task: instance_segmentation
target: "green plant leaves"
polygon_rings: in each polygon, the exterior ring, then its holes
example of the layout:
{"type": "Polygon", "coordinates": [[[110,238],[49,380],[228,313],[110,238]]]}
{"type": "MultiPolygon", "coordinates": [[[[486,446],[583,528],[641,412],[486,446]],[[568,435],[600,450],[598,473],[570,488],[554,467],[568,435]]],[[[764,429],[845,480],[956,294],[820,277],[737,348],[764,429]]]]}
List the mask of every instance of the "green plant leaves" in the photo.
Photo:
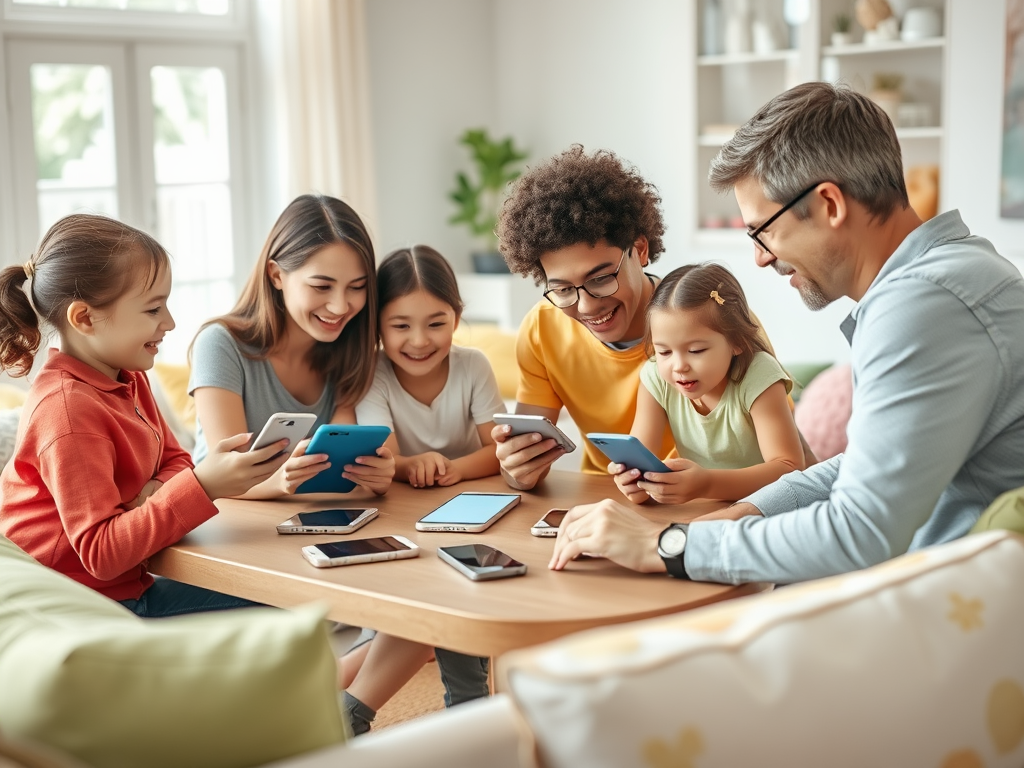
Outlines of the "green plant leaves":
{"type": "Polygon", "coordinates": [[[486,129],[468,129],[458,141],[469,148],[475,169],[476,183],[465,172],[456,173],[456,188],[449,193],[449,198],[458,206],[458,210],[448,221],[453,224],[465,224],[475,236],[493,236],[500,196],[507,184],[516,179],[522,172],[515,166],[527,157],[527,153],[516,148],[510,136],[500,140],[491,139],[486,129]]]}

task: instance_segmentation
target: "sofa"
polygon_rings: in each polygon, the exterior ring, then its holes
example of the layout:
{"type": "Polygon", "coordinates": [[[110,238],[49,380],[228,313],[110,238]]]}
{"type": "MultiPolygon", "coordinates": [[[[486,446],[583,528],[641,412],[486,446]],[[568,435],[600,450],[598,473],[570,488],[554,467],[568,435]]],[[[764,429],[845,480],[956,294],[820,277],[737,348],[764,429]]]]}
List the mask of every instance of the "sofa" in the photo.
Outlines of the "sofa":
{"type": "Polygon", "coordinates": [[[884,765],[961,767],[1024,766],[1024,658],[1018,648],[1024,632],[1024,537],[1004,530],[986,530],[951,543],[913,553],[860,572],[788,587],[668,617],[589,631],[507,655],[498,661],[497,695],[346,742],[333,685],[331,650],[317,607],[288,612],[263,609],[145,622],[34,561],[8,542],[0,539],[0,738],[35,744],[90,766],[272,766],[276,768],[326,768],[330,766],[489,766],[497,768],[604,766],[884,765]]]}

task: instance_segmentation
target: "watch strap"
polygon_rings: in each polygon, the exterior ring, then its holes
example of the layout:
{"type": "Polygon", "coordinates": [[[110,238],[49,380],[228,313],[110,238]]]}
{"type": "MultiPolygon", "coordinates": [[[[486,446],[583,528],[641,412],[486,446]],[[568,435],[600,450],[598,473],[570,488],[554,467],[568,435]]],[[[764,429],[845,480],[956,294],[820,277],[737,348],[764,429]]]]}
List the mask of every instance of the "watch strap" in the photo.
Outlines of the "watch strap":
{"type": "MultiPolygon", "coordinates": [[[[659,538],[659,554],[665,564],[668,573],[675,578],[690,580],[690,577],[686,571],[684,563],[685,549],[677,556],[670,556],[663,554],[660,545],[660,535],[659,538]]],[[[665,529],[662,533],[674,527],[681,527],[688,530],[688,526],[683,524],[674,523],[665,529]]]]}

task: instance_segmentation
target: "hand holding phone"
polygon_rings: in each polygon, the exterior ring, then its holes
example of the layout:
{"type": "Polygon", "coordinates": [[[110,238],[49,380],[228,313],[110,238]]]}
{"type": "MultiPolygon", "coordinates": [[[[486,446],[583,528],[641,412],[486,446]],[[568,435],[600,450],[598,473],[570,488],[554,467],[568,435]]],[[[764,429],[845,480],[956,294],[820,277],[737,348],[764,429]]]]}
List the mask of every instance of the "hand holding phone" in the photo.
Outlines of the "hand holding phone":
{"type": "Polygon", "coordinates": [[[540,537],[556,537],[558,533],[558,529],[568,510],[566,509],[556,508],[550,510],[538,521],[534,525],[530,530],[532,535],[540,537]]]}
{"type": "Polygon", "coordinates": [[[272,415],[267,421],[258,435],[253,438],[246,450],[248,451],[259,450],[283,439],[288,439],[288,445],[282,449],[281,453],[291,453],[299,441],[303,439],[316,422],[316,415],[311,413],[288,413],[280,412],[272,415]]]}
{"type": "MultiPolygon", "coordinates": [[[[296,493],[346,493],[357,487],[355,482],[342,476],[345,466],[354,464],[359,457],[377,457],[377,451],[384,443],[391,432],[388,427],[368,425],[346,425],[326,424],[318,428],[306,450],[307,454],[321,453],[328,455],[331,467],[307,480],[297,488],[296,493]]],[[[391,468],[393,476],[394,460],[391,459],[391,468]]]]}
{"type": "Polygon", "coordinates": [[[420,551],[416,544],[401,535],[325,543],[302,547],[302,555],[313,565],[321,568],[417,557],[420,551]]]}
{"type": "Polygon", "coordinates": [[[545,439],[554,439],[557,445],[563,448],[566,454],[577,449],[572,440],[551,421],[545,417],[537,415],[521,414],[498,413],[493,416],[495,424],[502,425],[510,425],[512,430],[509,436],[513,437],[524,434],[538,433],[545,439]]]}
{"type": "Polygon", "coordinates": [[[324,533],[339,534],[348,534],[357,530],[378,516],[378,508],[360,508],[358,509],[332,509],[299,513],[278,525],[277,532],[281,534],[320,534],[324,533]]]}
{"type": "Polygon", "coordinates": [[[635,437],[631,435],[612,433],[587,433],[587,437],[610,461],[621,464],[631,469],[638,469],[641,473],[652,472],[671,472],[672,470],[648,449],[635,437]]]}
{"type": "Polygon", "coordinates": [[[473,544],[443,547],[439,547],[437,551],[438,557],[470,579],[476,581],[497,579],[526,574],[526,565],[512,558],[503,552],[487,545],[473,544]]]}

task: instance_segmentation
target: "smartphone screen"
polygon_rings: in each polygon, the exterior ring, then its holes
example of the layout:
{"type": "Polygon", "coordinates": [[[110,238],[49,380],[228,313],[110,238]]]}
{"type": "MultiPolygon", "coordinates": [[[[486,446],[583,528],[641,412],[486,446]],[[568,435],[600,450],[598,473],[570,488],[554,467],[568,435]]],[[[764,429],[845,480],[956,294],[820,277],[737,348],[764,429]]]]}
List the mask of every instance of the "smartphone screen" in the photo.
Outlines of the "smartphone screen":
{"type": "Polygon", "coordinates": [[[499,513],[515,498],[513,494],[464,494],[455,497],[422,518],[420,522],[426,523],[449,524],[478,524],[486,522],[499,513]]]}
{"type": "Polygon", "coordinates": [[[498,569],[523,566],[521,562],[515,560],[508,555],[487,545],[466,545],[443,547],[445,552],[468,568],[479,573],[489,572],[498,569]]]}
{"type": "Polygon", "coordinates": [[[332,559],[385,552],[408,550],[406,546],[392,537],[383,537],[343,542],[334,542],[318,544],[314,546],[328,557],[332,559]]]}
{"type": "Polygon", "coordinates": [[[568,511],[564,509],[552,509],[542,518],[542,522],[551,528],[558,528],[568,511]]]}
{"type": "Polygon", "coordinates": [[[319,511],[301,513],[297,515],[300,525],[307,526],[349,526],[367,511],[363,509],[332,509],[319,511]]]}

